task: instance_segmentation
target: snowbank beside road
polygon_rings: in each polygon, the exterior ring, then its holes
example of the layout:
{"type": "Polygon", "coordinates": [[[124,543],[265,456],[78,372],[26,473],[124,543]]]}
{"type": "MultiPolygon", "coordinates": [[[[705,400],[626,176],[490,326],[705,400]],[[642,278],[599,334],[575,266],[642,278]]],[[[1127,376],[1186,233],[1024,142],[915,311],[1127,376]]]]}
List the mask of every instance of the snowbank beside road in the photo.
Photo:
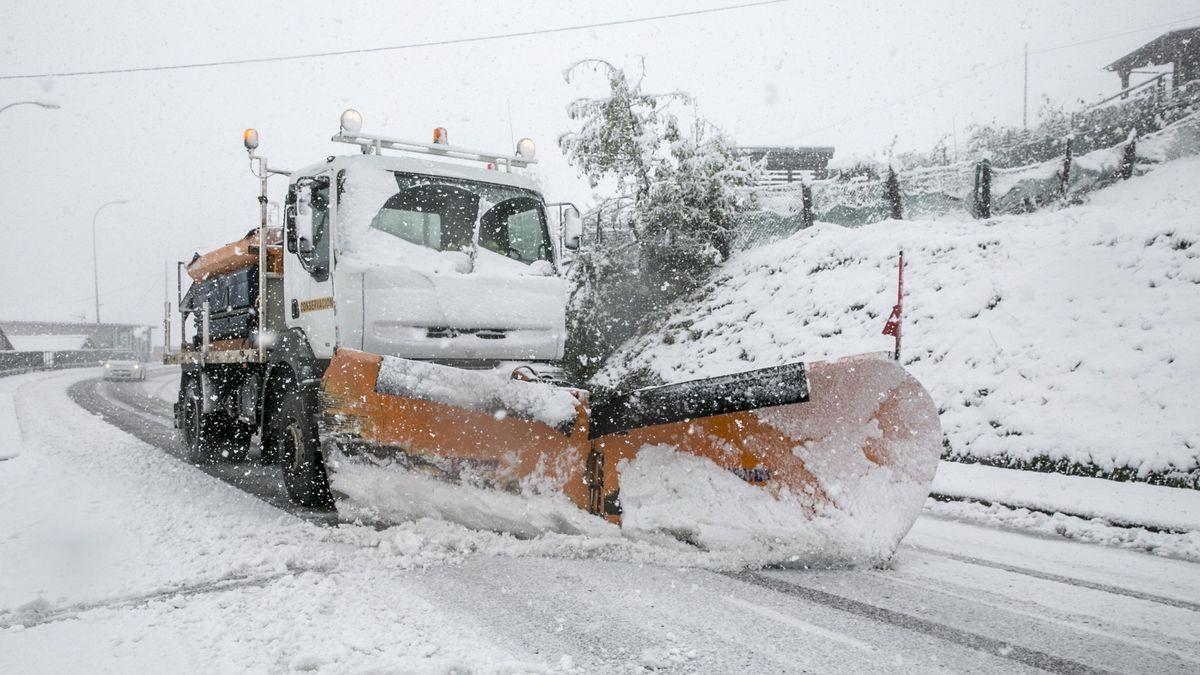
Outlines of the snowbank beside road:
{"type": "Polygon", "coordinates": [[[12,392],[0,390],[0,461],[13,458],[20,454],[22,441],[19,423],[17,419],[12,392]]]}
{"type": "Polygon", "coordinates": [[[932,493],[960,499],[1002,504],[1011,508],[1023,508],[1052,513],[1059,513],[1124,525],[1197,533],[1200,538],[1200,491],[1178,489],[1141,483],[1121,482],[1078,476],[1027,472],[973,464],[941,462],[932,486],[932,493]]]}
{"type": "Polygon", "coordinates": [[[1168,162],[1150,173],[1095,194],[1087,205],[1048,212],[968,222],[888,221],[852,230],[823,223],[783,240],[735,255],[699,295],[681,302],[665,330],[626,347],[595,380],[611,387],[626,375],[643,369],[671,382],[800,360],[819,360],[851,353],[889,349],[892,340],[879,334],[895,298],[896,253],[903,248],[907,258],[904,363],[924,383],[940,406],[950,455],[1055,468],[1077,465],[1140,477],[1159,474],[1193,482],[1200,478],[1200,428],[1196,425],[1195,384],[1200,374],[1200,245],[1199,157],[1168,162]]]}

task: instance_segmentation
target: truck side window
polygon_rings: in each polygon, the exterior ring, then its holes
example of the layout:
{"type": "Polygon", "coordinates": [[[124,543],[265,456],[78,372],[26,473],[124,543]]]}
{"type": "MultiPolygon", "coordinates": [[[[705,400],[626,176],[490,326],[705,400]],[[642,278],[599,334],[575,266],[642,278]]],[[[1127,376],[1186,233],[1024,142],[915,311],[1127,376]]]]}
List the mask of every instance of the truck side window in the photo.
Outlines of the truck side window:
{"type": "Polygon", "coordinates": [[[298,253],[302,265],[318,281],[326,281],[329,276],[331,246],[330,248],[329,205],[330,189],[327,183],[324,187],[313,190],[311,204],[313,212],[313,250],[307,253],[298,253]]]}
{"type": "Polygon", "coordinates": [[[540,201],[530,197],[514,197],[497,204],[482,217],[480,222],[479,243],[481,247],[526,263],[550,259],[550,251],[546,225],[540,201]]]}

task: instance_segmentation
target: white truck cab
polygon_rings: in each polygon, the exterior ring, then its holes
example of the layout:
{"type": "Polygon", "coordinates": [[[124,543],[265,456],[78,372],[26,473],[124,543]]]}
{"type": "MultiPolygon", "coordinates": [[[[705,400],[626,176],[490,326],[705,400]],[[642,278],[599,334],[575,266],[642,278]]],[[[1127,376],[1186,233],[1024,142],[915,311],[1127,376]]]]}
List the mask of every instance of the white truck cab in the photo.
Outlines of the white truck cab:
{"type": "Polygon", "coordinates": [[[532,141],[523,140],[516,155],[506,156],[454,148],[443,143],[423,144],[358,133],[353,111],[346,111],[341,132],[333,140],[358,145],[362,154],[338,157],[291,172],[285,209],[284,316],[286,328],[302,330],[316,358],[330,358],[337,347],[348,347],[383,355],[470,365],[512,361],[548,362],[562,358],[565,338],[566,285],[563,276],[563,249],[576,246],[578,212],[572,207],[552,225],[536,182],[512,170],[534,163],[532,141]],[[380,155],[388,149],[409,155],[380,155]]]}

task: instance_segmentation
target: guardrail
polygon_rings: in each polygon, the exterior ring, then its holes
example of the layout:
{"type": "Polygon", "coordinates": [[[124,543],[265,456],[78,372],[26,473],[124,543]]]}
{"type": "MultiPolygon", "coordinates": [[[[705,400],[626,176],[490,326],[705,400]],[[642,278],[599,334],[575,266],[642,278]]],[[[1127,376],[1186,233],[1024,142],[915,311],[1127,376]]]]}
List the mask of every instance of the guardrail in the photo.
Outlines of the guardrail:
{"type": "Polygon", "coordinates": [[[0,351],[0,376],[13,375],[32,371],[94,366],[99,366],[102,362],[119,354],[129,354],[129,350],[64,350],[62,351],[0,351]]]}

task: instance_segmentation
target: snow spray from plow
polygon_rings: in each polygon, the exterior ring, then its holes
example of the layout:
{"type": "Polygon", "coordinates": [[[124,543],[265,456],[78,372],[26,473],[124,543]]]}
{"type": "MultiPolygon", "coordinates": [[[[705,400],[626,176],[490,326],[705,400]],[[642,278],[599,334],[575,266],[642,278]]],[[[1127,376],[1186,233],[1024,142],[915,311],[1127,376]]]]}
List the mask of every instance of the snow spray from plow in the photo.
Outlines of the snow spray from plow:
{"type": "Polygon", "coordinates": [[[411,490],[413,472],[527,499],[554,501],[565,508],[544,523],[519,523],[530,511],[503,518],[497,501],[479,503],[475,508],[499,529],[536,530],[589,531],[588,520],[606,519],[630,535],[668,534],[706,549],[735,549],[843,562],[886,561],[921,511],[940,453],[941,435],[936,406],[918,382],[885,355],[865,354],[829,362],[801,363],[639,390],[591,408],[582,390],[340,348],[323,379],[325,452],[338,507],[365,519],[437,515],[437,500],[414,494],[392,515],[379,509],[379,490],[411,490]]]}

